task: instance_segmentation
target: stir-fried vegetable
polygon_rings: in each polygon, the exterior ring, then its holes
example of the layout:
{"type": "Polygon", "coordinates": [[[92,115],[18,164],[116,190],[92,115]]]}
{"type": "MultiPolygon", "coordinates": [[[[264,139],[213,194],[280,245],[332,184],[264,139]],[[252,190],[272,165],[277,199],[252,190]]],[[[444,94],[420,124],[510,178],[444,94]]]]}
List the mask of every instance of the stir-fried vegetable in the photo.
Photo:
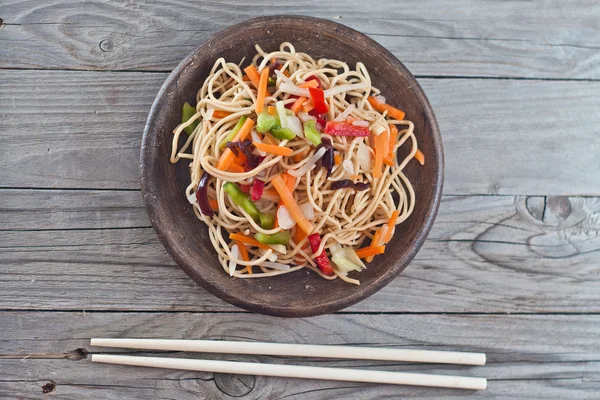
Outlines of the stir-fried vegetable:
{"type": "Polygon", "coordinates": [[[300,228],[308,234],[313,230],[313,226],[311,222],[306,218],[300,209],[290,190],[288,188],[280,175],[276,175],[271,179],[272,184],[279,194],[283,203],[292,217],[296,222],[300,228]]]}
{"type": "Polygon", "coordinates": [[[221,150],[223,150],[228,142],[232,141],[234,137],[235,137],[242,127],[247,118],[246,116],[242,116],[238,122],[233,129],[229,132],[224,140],[220,143],[219,148],[221,150]]]}
{"type": "Polygon", "coordinates": [[[305,120],[303,129],[305,137],[315,146],[321,145],[321,136],[320,132],[316,129],[316,120],[310,119],[306,121],[305,120]]]}
{"type": "Polygon", "coordinates": [[[258,224],[265,229],[272,229],[274,225],[274,217],[273,215],[261,213],[253,202],[248,194],[243,192],[241,188],[237,184],[230,182],[226,182],[223,186],[223,188],[230,197],[233,202],[241,208],[258,224]]]}
{"type": "Polygon", "coordinates": [[[200,179],[198,187],[196,191],[196,198],[201,211],[205,215],[209,217],[213,217],[214,215],[213,211],[210,205],[208,198],[208,186],[210,175],[205,171],[200,179]]]}
{"type": "Polygon", "coordinates": [[[352,124],[345,122],[331,121],[327,121],[324,131],[325,133],[336,136],[346,136],[369,137],[370,131],[368,127],[364,127],[356,126],[352,124]]]}
{"type": "Polygon", "coordinates": [[[255,178],[253,182],[252,188],[251,191],[251,199],[254,201],[260,200],[262,198],[264,191],[265,182],[259,179],[255,178]]]}
{"type": "Polygon", "coordinates": [[[263,111],[258,115],[256,128],[257,132],[266,133],[275,128],[279,127],[279,121],[278,117],[267,112],[263,111]]]}
{"type": "Polygon", "coordinates": [[[254,65],[250,65],[244,69],[244,71],[248,77],[255,88],[258,89],[259,87],[260,76],[254,65]]]}
{"type": "Polygon", "coordinates": [[[308,89],[312,102],[314,105],[314,109],[319,113],[326,113],[330,110],[325,100],[324,92],[322,89],[309,87],[308,89]]]}
{"type": "Polygon", "coordinates": [[[294,152],[291,148],[273,145],[268,144],[264,143],[253,143],[256,148],[262,151],[280,156],[289,156],[294,152]]]}
{"type": "MultiPolygon", "coordinates": [[[[240,129],[234,137],[232,141],[241,141],[245,139],[250,133],[254,125],[254,120],[247,118],[240,129]]],[[[222,154],[217,164],[216,168],[226,171],[229,166],[233,160],[235,156],[231,149],[226,148],[222,154]]]]}
{"type": "Polygon", "coordinates": [[[371,257],[375,255],[383,254],[385,250],[385,246],[381,245],[382,246],[370,246],[360,249],[356,251],[356,255],[361,258],[366,258],[371,257]]]}
{"type": "Polygon", "coordinates": [[[317,233],[312,234],[308,235],[308,239],[312,252],[316,255],[315,260],[319,268],[323,274],[330,276],[334,274],[333,269],[327,256],[324,248],[321,253],[317,255],[315,254],[318,250],[321,244],[321,236],[317,233]]]}
{"type": "Polygon", "coordinates": [[[366,267],[360,258],[352,248],[342,246],[337,243],[331,246],[332,259],[331,259],[341,273],[347,273],[353,271],[360,271],[366,267]]]}
{"type": "Polygon", "coordinates": [[[299,112],[302,107],[302,105],[307,99],[308,98],[304,97],[300,96],[302,97],[298,97],[291,107],[290,110],[294,112],[296,114],[299,112]]]}
{"type": "Polygon", "coordinates": [[[265,100],[267,92],[267,87],[269,75],[269,68],[264,68],[261,72],[260,77],[256,102],[256,113],[259,114],[261,113],[264,107],[265,100]]]}
{"type": "Polygon", "coordinates": [[[358,182],[352,182],[354,181],[347,179],[343,179],[345,180],[336,181],[332,183],[330,187],[332,190],[336,190],[344,188],[352,188],[358,191],[362,191],[366,190],[370,188],[370,186],[368,183],[358,182]]]}
{"type": "MultiPolygon", "coordinates": [[[[189,103],[185,102],[182,109],[182,123],[184,123],[188,121],[192,116],[196,114],[196,108],[190,105],[189,103]]],[[[184,128],[184,131],[189,134],[193,133],[198,124],[198,119],[188,126],[184,128]]]]}
{"type": "Polygon", "coordinates": [[[405,115],[404,112],[390,105],[380,102],[372,96],[368,96],[368,101],[374,109],[382,113],[386,111],[389,116],[397,120],[403,120],[405,115]]]}
{"type": "Polygon", "coordinates": [[[421,165],[424,165],[425,163],[425,158],[423,153],[418,149],[417,150],[414,157],[421,165]]]}
{"type": "Polygon", "coordinates": [[[331,175],[334,164],[334,151],[333,146],[330,139],[324,138],[321,143],[317,149],[323,148],[327,149],[320,161],[323,167],[326,169],[327,173],[326,177],[329,178],[330,174],[331,175]]]}
{"type": "Polygon", "coordinates": [[[278,232],[274,234],[265,234],[260,232],[255,234],[255,238],[261,243],[274,245],[277,244],[283,245],[287,245],[290,239],[291,239],[291,235],[289,231],[285,230],[285,231],[278,232]]]}

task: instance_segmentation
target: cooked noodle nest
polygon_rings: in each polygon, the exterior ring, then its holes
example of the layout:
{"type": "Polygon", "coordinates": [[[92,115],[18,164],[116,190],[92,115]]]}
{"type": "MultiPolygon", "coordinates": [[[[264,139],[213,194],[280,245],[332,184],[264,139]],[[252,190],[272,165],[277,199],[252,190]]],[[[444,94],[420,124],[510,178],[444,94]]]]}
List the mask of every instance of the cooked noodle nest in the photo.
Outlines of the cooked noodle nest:
{"type": "MultiPolygon", "coordinates": [[[[373,157],[373,133],[368,137],[321,135],[331,140],[336,155],[341,156],[341,163],[336,163],[328,179],[326,169],[315,166],[297,179],[293,195],[299,205],[310,204],[314,212],[313,231],[321,234],[321,244],[317,254],[337,243],[357,249],[372,238],[376,230],[387,224],[395,210],[400,211],[395,225],[401,224],[411,215],[415,202],[415,193],[403,170],[418,150],[413,123],[407,120],[395,120],[372,108],[367,99],[370,94],[379,95],[380,91],[371,85],[371,80],[365,64],[358,62],[354,70],[343,61],[322,58],[316,60],[306,53],[296,52],[292,44],[284,41],[278,51],[267,53],[256,44],[257,53],[251,61],[260,73],[275,58],[290,76],[278,73],[274,87],[265,99],[265,107],[281,100],[287,105],[296,101],[296,97],[282,91],[280,87],[284,80],[296,84],[304,83],[309,76],[319,77],[323,89],[329,94],[325,99],[329,107],[326,119],[332,121],[351,106],[352,110],[345,116],[367,122],[372,132],[379,130],[383,134],[391,135],[390,124],[398,126],[394,149],[394,155],[401,146],[408,146],[407,156],[400,160],[393,156],[393,166],[384,165],[381,177],[373,178],[371,170],[363,170],[357,153],[361,143],[367,145],[373,157]],[[343,179],[358,180],[369,184],[369,190],[357,191],[349,188],[332,190],[330,184],[343,179]]],[[[227,172],[215,167],[223,151],[218,147],[242,116],[256,119],[257,90],[250,82],[244,79],[243,58],[238,65],[219,57],[196,96],[196,113],[191,118],[174,129],[171,163],[189,161],[190,182],[185,191],[185,197],[193,199],[202,175],[206,172],[212,176],[208,189],[208,197],[217,201],[219,210],[211,217],[203,215],[197,202],[193,203],[194,212],[207,226],[210,239],[225,272],[237,278],[258,278],[286,274],[306,267],[326,279],[340,278],[350,283],[359,284],[357,280],[335,268],[332,276],[325,275],[318,268],[306,237],[296,243],[292,240],[287,244],[285,253],[247,246],[249,261],[244,261],[234,247],[237,243],[229,238],[229,233],[240,233],[250,236],[258,232],[269,234],[280,232],[284,228],[263,229],[239,206],[232,201],[222,187],[227,182],[234,182],[240,185],[251,185],[254,179],[263,179],[268,190],[273,176],[300,168],[308,162],[317,149],[305,138],[297,136],[293,139],[278,144],[292,149],[292,156],[280,156],[268,153],[257,167],[246,172],[227,172]],[[196,121],[198,125],[186,139],[184,129],[196,121]],[[216,118],[213,114],[216,109],[231,113],[223,118],[216,118]]],[[[261,213],[276,214],[278,204],[264,198],[254,202],[261,213]]],[[[291,230],[292,238],[299,227],[295,225],[291,230]]]]}

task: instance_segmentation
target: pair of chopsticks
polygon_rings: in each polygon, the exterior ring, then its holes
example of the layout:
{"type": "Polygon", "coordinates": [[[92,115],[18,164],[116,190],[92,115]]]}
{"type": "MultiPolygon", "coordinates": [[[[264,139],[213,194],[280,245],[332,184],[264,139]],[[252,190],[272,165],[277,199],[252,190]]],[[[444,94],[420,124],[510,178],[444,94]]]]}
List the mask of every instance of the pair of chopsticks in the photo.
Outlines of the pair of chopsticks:
{"type": "MultiPolygon", "coordinates": [[[[482,353],[453,352],[341,346],[226,341],[196,340],[133,339],[92,338],[91,346],[153,350],[262,355],[393,361],[470,365],[484,365],[487,357],[482,353]]],[[[360,382],[436,387],[484,390],[488,384],[486,378],[441,375],[341,368],[302,366],[227,361],[130,356],[93,354],[91,361],[103,363],[208,372],[237,374],[360,382]]]]}

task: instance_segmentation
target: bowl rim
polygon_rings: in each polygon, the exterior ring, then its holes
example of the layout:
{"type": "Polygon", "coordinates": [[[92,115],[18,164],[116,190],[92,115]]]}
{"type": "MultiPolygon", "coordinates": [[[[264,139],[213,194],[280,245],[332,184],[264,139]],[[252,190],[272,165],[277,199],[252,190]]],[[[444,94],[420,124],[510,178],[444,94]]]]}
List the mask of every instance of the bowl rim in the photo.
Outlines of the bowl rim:
{"type": "Polygon", "coordinates": [[[325,19],[307,16],[293,15],[272,15],[252,18],[219,31],[184,58],[173,70],[161,86],[150,109],[144,130],[141,143],[139,168],[142,193],[146,210],[159,239],[169,254],[184,271],[199,285],[217,297],[231,304],[253,312],[282,317],[307,317],[331,313],[353,305],[370,296],[384,287],[408,266],[424,243],[432,227],[440,205],[443,187],[444,173],[444,157],[442,141],[437,120],[432,107],[422,88],[409,70],[387,49],[361,32],[347,26],[325,19]],[[423,108],[424,119],[429,122],[433,147],[437,160],[437,174],[435,182],[431,183],[433,193],[430,203],[425,212],[423,224],[418,228],[414,243],[402,257],[404,261],[396,263],[375,279],[367,286],[361,286],[361,291],[349,291],[348,295],[329,302],[319,304],[300,311],[288,308],[282,304],[259,304],[254,301],[235,296],[215,283],[202,279],[192,272],[196,270],[175,251],[169,240],[170,232],[164,228],[163,217],[159,211],[160,207],[150,199],[154,196],[148,183],[151,177],[146,175],[147,170],[145,166],[150,160],[150,143],[152,134],[158,127],[155,123],[158,111],[167,95],[167,88],[202,54],[203,50],[209,48],[212,44],[242,28],[250,23],[283,23],[301,20],[308,24],[327,26],[331,29],[342,30],[344,34],[359,37],[383,55],[391,64],[415,83],[414,91],[423,108]]]}

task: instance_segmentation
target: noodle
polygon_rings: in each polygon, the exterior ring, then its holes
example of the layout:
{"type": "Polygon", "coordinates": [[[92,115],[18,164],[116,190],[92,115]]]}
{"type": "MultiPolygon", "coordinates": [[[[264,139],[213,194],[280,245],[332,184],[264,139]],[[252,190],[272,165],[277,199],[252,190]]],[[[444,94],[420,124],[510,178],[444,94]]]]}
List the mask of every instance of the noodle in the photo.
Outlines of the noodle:
{"type": "MultiPolygon", "coordinates": [[[[390,123],[399,127],[392,154],[405,144],[409,147],[408,155],[399,162],[394,155],[393,166],[384,164],[381,176],[374,179],[372,171],[364,169],[357,154],[362,142],[368,146],[373,156],[374,137],[340,136],[321,132],[321,138],[329,139],[335,152],[345,161],[334,166],[328,178],[326,168],[312,167],[297,179],[293,196],[298,205],[310,204],[314,212],[313,231],[322,235],[319,249],[312,253],[306,235],[297,243],[290,239],[283,252],[275,246],[268,249],[247,245],[249,260],[243,260],[236,249],[232,250],[237,241],[228,239],[230,233],[240,233],[248,237],[258,233],[270,235],[285,231],[280,225],[267,230],[243,208],[231,199],[224,188],[225,183],[232,182],[241,185],[252,185],[255,179],[265,181],[266,190],[273,192],[271,181],[274,176],[305,167],[317,150],[306,138],[297,136],[289,140],[273,141],[292,150],[291,157],[268,153],[256,167],[242,172],[230,172],[216,168],[223,151],[221,144],[243,116],[256,120],[257,89],[245,78],[241,66],[218,58],[196,97],[196,113],[188,120],[177,126],[174,131],[171,163],[190,160],[190,183],[185,192],[193,207],[196,216],[208,226],[209,236],[224,271],[238,278],[256,278],[280,275],[307,268],[328,280],[339,278],[356,285],[360,281],[348,277],[346,272],[337,268],[329,275],[322,272],[314,255],[337,244],[356,249],[374,237],[390,220],[394,211],[399,211],[394,225],[402,223],[411,215],[415,204],[415,192],[402,170],[418,151],[413,122],[391,118],[373,108],[367,98],[372,93],[377,95],[381,92],[373,87],[366,67],[360,62],[353,71],[345,62],[327,59],[316,60],[304,53],[297,52],[288,42],[281,44],[279,51],[266,53],[256,44],[257,53],[251,61],[258,72],[270,67],[273,59],[282,65],[275,82],[265,99],[265,107],[281,100],[290,106],[298,99],[282,89],[281,84],[298,85],[315,76],[321,83],[328,109],[325,119],[332,122],[343,113],[340,120],[359,121],[356,125],[367,125],[372,132],[391,135],[390,123]],[[201,207],[194,199],[201,179],[206,172],[210,175],[207,191],[209,199],[216,200],[218,211],[211,217],[203,214],[201,207]],[[360,191],[349,188],[332,190],[331,183],[349,179],[369,184],[369,189],[360,191]],[[182,133],[189,126],[196,128],[184,141],[182,133]],[[216,109],[230,114],[220,118],[213,116],[216,109]],[[288,270],[274,268],[280,264],[291,266],[288,270]],[[230,260],[235,267],[230,272],[230,260]]],[[[276,202],[263,198],[254,202],[260,213],[275,215],[278,207],[276,202]]],[[[297,224],[289,230],[294,239],[299,228],[297,224]]],[[[309,89],[293,89],[305,93],[309,89]]],[[[253,133],[252,138],[260,137],[253,133]]]]}

